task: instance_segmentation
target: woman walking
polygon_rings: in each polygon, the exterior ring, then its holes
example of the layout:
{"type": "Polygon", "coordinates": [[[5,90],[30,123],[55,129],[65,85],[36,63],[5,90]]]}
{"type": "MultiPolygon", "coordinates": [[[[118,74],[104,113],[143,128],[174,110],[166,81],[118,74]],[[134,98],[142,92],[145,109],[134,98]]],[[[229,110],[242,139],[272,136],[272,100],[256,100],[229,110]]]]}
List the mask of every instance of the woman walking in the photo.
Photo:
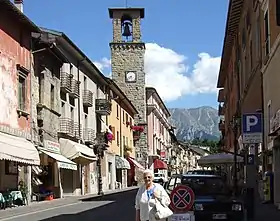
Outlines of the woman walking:
{"type": "Polygon", "coordinates": [[[134,221],[151,221],[155,220],[154,214],[151,211],[155,208],[156,202],[157,201],[159,201],[163,206],[168,207],[170,203],[170,199],[168,195],[164,189],[160,184],[154,183],[153,182],[153,172],[150,170],[145,170],[143,174],[144,181],[145,183],[141,186],[140,186],[136,196],[135,202],[136,214],[136,220],[134,221]]]}

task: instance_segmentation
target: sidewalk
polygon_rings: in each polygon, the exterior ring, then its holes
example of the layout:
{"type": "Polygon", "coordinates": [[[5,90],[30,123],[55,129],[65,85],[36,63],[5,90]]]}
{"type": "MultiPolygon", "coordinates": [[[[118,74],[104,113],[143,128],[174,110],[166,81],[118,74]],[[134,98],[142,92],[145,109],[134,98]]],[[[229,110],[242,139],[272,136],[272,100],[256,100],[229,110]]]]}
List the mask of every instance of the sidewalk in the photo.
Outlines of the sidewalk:
{"type": "Polygon", "coordinates": [[[255,207],[255,221],[265,221],[263,220],[272,221],[280,221],[280,210],[279,210],[272,204],[263,204],[259,201],[257,201],[255,207]]]}
{"type": "MultiPolygon", "coordinates": [[[[50,201],[33,202],[26,206],[15,207],[13,208],[8,208],[5,210],[0,210],[0,220],[4,217],[8,217],[13,215],[16,216],[23,214],[30,213],[34,213],[41,210],[52,210],[53,208],[62,207],[67,207],[65,206],[81,203],[81,201],[85,201],[90,200],[101,197],[103,197],[96,194],[86,194],[88,195],[78,196],[71,196],[60,199],[57,199],[50,201]]],[[[108,191],[104,192],[104,196],[109,195],[118,194],[138,189],[139,187],[133,186],[135,187],[129,187],[127,188],[108,191]]]]}

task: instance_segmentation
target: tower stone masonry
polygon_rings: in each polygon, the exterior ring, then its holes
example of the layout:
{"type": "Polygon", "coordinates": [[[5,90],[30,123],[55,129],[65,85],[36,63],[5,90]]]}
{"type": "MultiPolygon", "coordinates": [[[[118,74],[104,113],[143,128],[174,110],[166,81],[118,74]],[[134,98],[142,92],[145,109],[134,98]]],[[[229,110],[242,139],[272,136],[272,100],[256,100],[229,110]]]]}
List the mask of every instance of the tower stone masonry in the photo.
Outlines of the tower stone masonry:
{"type": "Polygon", "coordinates": [[[110,8],[109,13],[113,26],[113,39],[110,44],[111,56],[112,78],[136,108],[139,114],[135,118],[135,125],[139,125],[144,127],[144,131],[140,135],[140,139],[135,144],[136,160],[141,163],[145,167],[147,164],[148,157],[147,138],[146,109],[145,82],[144,62],[145,48],[145,44],[141,40],[141,19],[144,18],[144,8],[110,8]],[[126,22],[130,24],[125,28],[129,29],[130,36],[123,36],[126,22]]]}

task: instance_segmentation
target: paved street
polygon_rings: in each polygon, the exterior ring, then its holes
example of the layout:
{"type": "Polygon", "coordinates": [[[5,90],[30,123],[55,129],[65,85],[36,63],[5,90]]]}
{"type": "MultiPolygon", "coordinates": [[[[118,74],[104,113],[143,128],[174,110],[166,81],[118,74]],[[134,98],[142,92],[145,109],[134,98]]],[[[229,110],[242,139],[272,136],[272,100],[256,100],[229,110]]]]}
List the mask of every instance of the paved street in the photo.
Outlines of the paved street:
{"type": "Polygon", "coordinates": [[[67,221],[75,221],[79,220],[84,221],[99,221],[104,220],[125,221],[129,221],[134,220],[135,215],[134,210],[134,200],[136,193],[136,189],[131,191],[125,192],[117,194],[105,196],[102,199],[94,198],[89,201],[69,201],[69,203],[43,209],[35,209],[30,208],[30,211],[26,213],[26,208],[24,212],[20,213],[16,213],[16,215],[11,214],[3,216],[4,213],[0,213],[0,220],[3,221],[67,221]]]}

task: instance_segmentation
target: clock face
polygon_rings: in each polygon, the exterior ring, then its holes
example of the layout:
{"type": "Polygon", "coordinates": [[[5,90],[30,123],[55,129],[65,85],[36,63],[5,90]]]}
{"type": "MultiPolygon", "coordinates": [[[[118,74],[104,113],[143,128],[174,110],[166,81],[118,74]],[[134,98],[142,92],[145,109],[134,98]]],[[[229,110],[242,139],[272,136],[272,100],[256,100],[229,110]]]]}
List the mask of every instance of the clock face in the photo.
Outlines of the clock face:
{"type": "Polygon", "coordinates": [[[135,82],[136,80],[136,73],[134,72],[130,71],[126,73],[126,81],[129,82],[135,82]]]}

